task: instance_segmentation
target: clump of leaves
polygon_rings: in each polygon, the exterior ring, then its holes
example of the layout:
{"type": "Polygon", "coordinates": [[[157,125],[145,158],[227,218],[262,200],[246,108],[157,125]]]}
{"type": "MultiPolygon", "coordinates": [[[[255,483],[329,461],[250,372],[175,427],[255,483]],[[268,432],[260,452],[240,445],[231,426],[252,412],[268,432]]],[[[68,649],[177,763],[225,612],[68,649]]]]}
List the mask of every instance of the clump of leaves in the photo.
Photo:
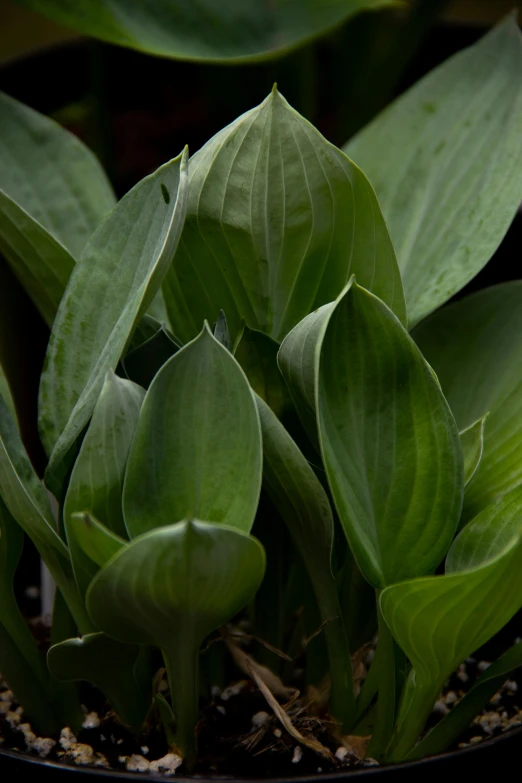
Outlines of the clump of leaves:
{"type": "Polygon", "coordinates": [[[330,683],[328,709],[340,733],[372,735],[367,753],[385,762],[441,751],[454,741],[509,671],[522,665],[522,645],[512,647],[434,730],[418,742],[437,695],[456,666],[497,633],[522,606],[522,283],[511,281],[439,308],[477,273],[498,247],[522,199],[522,45],[518,28],[510,17],[478,43],[429,74],[351,141],[345,153],[331,145],[274,90],[262,104],[223,129],[189,160],[186,151],[143,180],[117,204],[95,159],[63,129],[4,95],[1,100],[0,250],[52,329],[39,393],[39,429],[49,459],[43,482],[59,502],[58,520],[52,514],[48,493],[29,461],[12,414],[17,399],[0,405],[0,668],[35,724],[48,733],[75,719],[78,704],[55,680],[91,682],[101,690],[123,723],[139,732],[153,707],[151,650],[161,650],[167,673],[170,699],[156,698],[172,747],[194,764],[200,691],[213,682],[200,647],[244,609],[255,637],[286,651],[321,627],[306,654],[308,681],[330,683]],[[58,586],[53,635],[45,666],[14,600],[12,583],[24,532],[32,539],[58,586]],[[379,632],[370,672],[356,697],[350,656],[379,632]]]}

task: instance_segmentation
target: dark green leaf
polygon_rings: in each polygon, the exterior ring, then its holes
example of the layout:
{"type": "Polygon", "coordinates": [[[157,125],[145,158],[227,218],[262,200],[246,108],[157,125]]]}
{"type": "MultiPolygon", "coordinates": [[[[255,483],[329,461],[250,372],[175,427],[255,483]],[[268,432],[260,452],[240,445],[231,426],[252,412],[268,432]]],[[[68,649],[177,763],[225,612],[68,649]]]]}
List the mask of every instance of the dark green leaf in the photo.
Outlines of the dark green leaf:
{"type": "Polygon", "coordinates": [[[480,463],[482,457],[484,445],[484,429],[488,413],[469,427],[460,432],[460,437],[464,460],[464,469],[465,485],[467,485],[475,473],[480,463]]]}
{"type": "Polygon", "coordinates": [[[235,357],[241,366],[247,377],[253,390],[265,401],[280,419],[285,412],[292,405],[288,389],[277,364],[277,357],[279,346],[277,342],[262,332],[251,329],[245,325],[238,345],[235,352],[235,357]]]}
{"type": "Polygon", "coordinates": [[[73,0],[16,0],[20,4],[42,13],[61,24],[106,41],[161,56],[189,60],[241,62],[247,60],[261,60],[282,53],[326,32],[361,11],[378,9],[392,4],[391,0],[332,0],[326,3],[321,0],[293,0],[282,3],[260,3],[255,0],[233,0],[219,6],[210,0],[197,3],[187,3],[180,0],[156,0],[152,5],[135,0],[93,0],[79,7],[73,0]]]}

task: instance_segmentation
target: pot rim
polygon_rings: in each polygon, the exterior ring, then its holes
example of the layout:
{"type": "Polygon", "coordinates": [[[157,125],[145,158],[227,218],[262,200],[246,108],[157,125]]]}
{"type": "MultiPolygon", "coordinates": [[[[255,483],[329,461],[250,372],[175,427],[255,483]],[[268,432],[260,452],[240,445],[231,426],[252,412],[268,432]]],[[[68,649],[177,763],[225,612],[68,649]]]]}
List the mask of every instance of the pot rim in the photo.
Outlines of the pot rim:
{"type": "MultiPolygon", "coordinates": [[[[464,757],[479,753],[496,745],[501,745],[507,741],[522,737],[522,725],[488,739],[479,744],[418,759],[388,765],[368,767],[367,768],[309,775],[266,778],[246,778],[223,775],[172,776],[179,783],[215,783],[219,781],[234,781],[238,783],[301,783],[335,783],[335,781],[348,781],[352,778],[374,777],[386,774],[388,770],[398,771],[422,768],[430,764],[464,757]]],[[[51,770],[61,770],[89,776],[97,776],[98,779],[129,780],[139,781],[142,774],[144,781],[160,782],[170,779],[161,774],[140,773],[100,768],[75,766],[39,758],[22,752],[0,748],[0,771],[2,758],[6,757],[14,761],[51,770]]]]}

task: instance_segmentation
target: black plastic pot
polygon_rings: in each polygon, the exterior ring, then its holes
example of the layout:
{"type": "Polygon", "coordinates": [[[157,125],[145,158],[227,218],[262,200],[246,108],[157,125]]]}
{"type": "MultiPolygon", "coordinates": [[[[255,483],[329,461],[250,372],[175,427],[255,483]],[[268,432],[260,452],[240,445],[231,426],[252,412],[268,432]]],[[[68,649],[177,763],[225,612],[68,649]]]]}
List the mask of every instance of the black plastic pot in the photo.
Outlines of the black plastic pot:
{"type": "MultiPolygon", "coordinates": [[[[419,783],[420,779],[451,775],[453,781],[461,776],[466,780],[485,781],[490,775],[495,776],[519,767],[522,745],[522,726],[475,746],[416,761],[381,767],[372,767],[357,771],[315,775],[311,777],[273,778],[269,783],[337,783],[354,781],[384,783],[419,783]]],[[[165,781],[165,776],[130,772],[113,772],[101,769],[73,768],[53,762],[42,761],[23,754],[0,750],[0,781],[7,783],[17,780],[18,776],[29,777],[33,783],[99,783],[124,780],[165,781]]],[[[214,783],[220,780],[235,780],[239,783],[241,779],[218,776],[206,778],[200,776],[192,778],[175,775],[173,779],[181,783],[214,783]]],[[[249,778],[249,783],[266,783],[265,779],[258,780],[249,778]]]]}

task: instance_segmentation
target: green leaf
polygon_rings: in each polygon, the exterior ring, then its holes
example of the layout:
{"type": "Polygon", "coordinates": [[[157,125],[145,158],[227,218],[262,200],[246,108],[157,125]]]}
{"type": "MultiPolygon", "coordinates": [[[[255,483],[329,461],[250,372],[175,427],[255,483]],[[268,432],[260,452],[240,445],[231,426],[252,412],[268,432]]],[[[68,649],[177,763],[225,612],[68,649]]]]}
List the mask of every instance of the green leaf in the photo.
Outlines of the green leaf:
{"type": "Polygon", "coordinates": [[[88,422],[104,381],[107,370],[114,369],[136,324],[154,297],[161,283],[177,245],[183,224],[186,205],[187,185],[187,151],[136,185],[118,204],[94,233],[75,268],[55,321],[49,344],[40,390],[40,430],[46,451],[51,455],[47,473],[50,480],[88,422]],[[168,188],[171,195],[169,205],[162,198],[162,188],[168,188]]]}
{"type": "Polygon", "coordinates": [[[67,517],[66,523],[67,541],[75,577],[78,587],[83,599],[85,597],[88,587],[102,566],[125,545],[126,540],[111,531],[100,522],[92,514],[85,513],[74,513],[67,517]]]}
{"type": "Polygon", "coordinates": [[[408,759],[418,758],[437,754],[449,748],[480,713],[482,709],[502,686],[508,676],[522,666],[522,643],[516,643],[504,653],[482,673],[473,686],[450,711],[415,747],[408,755],[408,759]]]}
{"type": "Polygon", "coordinates": [[[484,429],[484,444],[481,462],[466,489],[462,521],[466,521],[522,482],[522,282],[514,281],[480,291],[450,305],[433,315],[415,329],[413,336],[436,373],[460,429],[466,429],[489,412],[484,429]]]}
{"type": "Polygon", "coordinates": [[[484,431],[486,420],[488,415],[487,413],[481,418],[460,433],[460,437],[464,460],[464,471],[465,485],[467,485],[475,473],[480,463],[482,457],[484,445],[484,431]]]}
{"type": "Polygon", "coordinates": [[[235,357],[245,373],[254,392],[265,401],[280,419],[286,410],[292,405],[288,389],[277,364],[277,356],[280,344],[261,331],[251,329],[245,325],[238,345],[235,352],[235,357]]]}
{"type": "Polygon", "coordinates": [[[126,347],[127,355],[154,336],[163,328],[165,328],[161,321],[157,319],[148,313],[145,313],[136,326],[130,338],[126,347]]]}
{"type": "Polygon", "coordinates": [[[96,576],[87,594],[87,605],[92,619],[101,630],[120,642],[131,644],[144,644],[160,647],[165,655],[173,708],[176,715],[176,739],[181,752],[191,760],[194,756],[194,728],[197,720],[199,695],[198,688],[199,648],[205,637],[230,619],[252,599],[263,577],[265,566],[264,551],[257,540],[237,530],[192,519],[145,533],[123,548],[96,576]]]}
{"type": "Polygon", "coordinates": [[[416,323],[462,288],[488,262],[509,227],[522,198],[522,51],[521,36],[515,16],[509,16],[475,45],[456,55],[423,78],[358,134],[344,149],[365,171],[376,191],[396,249],[404,285],[410,323],[416,323]]]}
{"type": "Polygon", "coordinates": [[[412,663],[415,671],[415,687],[411,703],[398,732],[389,760],[399,760],[410,752],[442,686],[456,666],[498,632],[522,606],[522,572],[519,565],[522,552],[522,489],[511,493],[510,498],[484,510],[457,537],[448,555],[446,575],[413,580],[390,586],[383,591],[380,599],[382,612],[394,636],[412,663]]]}
{"type": "Polygon", "coordinates": [[[16,426],[3,401],[0,397],[0,492],[3,501],[16,521],[32,540],[61,590],[81,632],[89,632],[90,626],[80,596],[77,590],[67,548],[55,530],[55,525],[46,491],[35,472],[24,449],[16,426]]]}
{"type": "Polygon", "coordinates": [[[124,516],[129,535],[133,537],[153,528],[181,520],[201,517],[249,532],[252,526],[260,493],[262,462],[261,433],[256,405],[246,377],[232,355],[216,340],[205,325],[197,338],[174,355],[157,374],[145,397],[128,460],[123,497],[124,516]]]}
{"type": "Polygon", "coordinates": [[[339,150],[324,139],[274,88],[266,100],[214,136],[191,160],[189,205],[182,239],[162,289],[174,333],[185,343],[197,334],[204,319],[215,322],[221,309],[225,310],[233,343],[241,330],[243,322],[279,340],[308,313],[338,295],[352,273],[391,306],[402,321],[406,318],[403,292],[394,251],[374,193],[363,173],[339,150]]]}
{"type": "Polygon", "coordinates": [[[137,733],[141,728],[152,702],[152,698],[150,690],[151,682],[144,683],[139,675],[138,659],[141,653],[140,648],[134,645],[122,644],[101,633],[93,633],[79,638],[69,639],[51,647],[47,655],[47,663],[52,676],[61,681],[86,681],[95,685],[106,697],[121,722],[137,733]]]}
{"type": "Polygon", "coordinates": [[[172,335],[165,326],[161,326],[155,334],[126,355],[123,361],[123,366],[128,378],[145,389],[149,387],[156,374],[166,362],[179,348],[172,335]]]}
{"type": "Polygon", "coordinates": [[[229,351],[233,352],[233,346],[228,327],[226,316],[222,309],[214,326],[213,332],[215,339],[223,345],[229,351]]]}
{"type": "Polygon", "coordinates": [[[462,503],[463,481],[462,453],[456,425],[434,375],[411,338],[387,306],[375,296],[353,282],[336,302],[309,316],[285,339],[280,352],[280,367],[291,380],[302,372],[298,392],[306,397],[307,415],[311,418],[316,407],[321,449],[329,484],[341,522],[359,567],[367,580],[378,587],[433,571],[443,558],[456,531],[462,503]]]}
{"type": "Polygon", "coordinates": [[[40,312],[47,324],[51,326],[75,263],[74,259],[64,247],[10,197],[0,189],[0,250],[40,312]]]}
{"type": "Polygon", "coordinates": [[[314,591],[322,622],[326,622],[324,634],[328,650],[330,675],[332,683],[330,708],[333,715],[349,730],[352,726],[355,716],[355,706],[350,651],[338,599],[336,583],[332,572],[331,559],[334,537],[334,521],[329,501],[325,491],[298,447],[270,408],[261,398],[257,397],[263,440],[263,484],[286,524],[295,545],[305,565],[314,591]]]}
{"type": "Polygon", "coordinates": [[[20,4],[40,12],[63,25],[112,43],[161,56],[185,60],[238,62],[263,60],[281,54],[325,33],[361,11],[378,9],[392,5],[391,0],[331,0],[326,3],[321,0],[293,0],[283,3],[265,4],[250,0],[234,0],[218,7],[210,0],[197,3],[186,3],[181,0],[159,0],[152,4],[145,4],[136,0],[91,0],[87,5],[79,6],[72,0],[16,0],[20,4]]]}
{"type": "Polygon", "coordinates": [[[52,120],[10,97],[0,92],[0,112],[2,119],[0,127],[0,187],[16,204],[60,243],[74,257],[78,257],[95,228],[115,204],[115,198],[109,182],[97,158],[79,139],[52,120]]]}
{"type": "Polygon", "coordinates": [[[16,602],[13,590],[13,580],[23,547],[23,533],[0,498],[0,667],[3,676],[31,719],[40,730],[46,733],[52,733],[60,727],[50,700],[49,679],[44,660],[41,656],[35,640],[28,627],[16,602]]]}
{"type": "Polygon", "coordinates": [[[10,97],[0,92],[0,113],[2,120],[0,127],[0,248],[48,324],[52,323],[77,257],[98,224],[114,205],[115,201],[111,187],[97,159],[77,138],[51,120],[10,97]]]}
{"type": "Polygon", "coordinates": [[[0,366],[0,396],[3,400],[14,422],[16,422],[17,418],[16,410],[10,387],[7,377],[1,365],[0,366]]]}
{"type": "Polygon", "coordinates": [[[141,387],[130,381],[118,378],[112,371],[108,371],[90,423],[72,472],[64,506],[64,521],[66,529],[71,513],[87,511],[98,518],[114,533],[126,537],[126,531],[122,508],[122,492],[125,469],[130,446],[145,393],[141,387]]]}

